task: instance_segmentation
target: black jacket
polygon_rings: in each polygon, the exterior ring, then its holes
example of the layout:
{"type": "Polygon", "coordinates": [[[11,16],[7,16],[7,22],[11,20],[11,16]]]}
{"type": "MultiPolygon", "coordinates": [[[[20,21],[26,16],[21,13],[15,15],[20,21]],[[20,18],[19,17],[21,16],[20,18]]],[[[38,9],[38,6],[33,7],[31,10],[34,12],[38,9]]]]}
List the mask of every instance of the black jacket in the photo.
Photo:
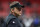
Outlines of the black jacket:
{"type": "Polygon", "coordinates": [[[6,17],[4,24],[3,25],[3,27],[22,27],[20,22],[18,18],[11,14],[8,16],[7,15],[7,19],[6,17]]]}

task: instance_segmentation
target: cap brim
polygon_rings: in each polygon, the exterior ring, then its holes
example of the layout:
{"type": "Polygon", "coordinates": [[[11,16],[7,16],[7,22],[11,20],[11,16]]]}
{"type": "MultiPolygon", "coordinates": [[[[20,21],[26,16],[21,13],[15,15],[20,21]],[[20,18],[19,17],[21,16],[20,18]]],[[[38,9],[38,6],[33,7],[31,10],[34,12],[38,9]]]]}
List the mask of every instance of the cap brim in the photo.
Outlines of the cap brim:
{"type": "Polygon", "coordinates": [[[22,5],[17,6],[20,7],[24,8],[24,6],[22,5]]]}
{"type": "Polygon", "coordinates": [[[20,6],[23,8],[24,8],[24,6],[20,6]]]}

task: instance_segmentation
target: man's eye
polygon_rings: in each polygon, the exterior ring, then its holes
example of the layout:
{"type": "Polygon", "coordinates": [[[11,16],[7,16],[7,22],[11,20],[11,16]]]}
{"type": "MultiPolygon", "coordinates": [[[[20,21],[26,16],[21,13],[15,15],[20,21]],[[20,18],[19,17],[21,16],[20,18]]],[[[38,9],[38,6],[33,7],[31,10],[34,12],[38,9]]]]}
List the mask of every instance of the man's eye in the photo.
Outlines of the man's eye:
{"type": "Polygon", "coordinates": [[[16,8],[20,11],[21,11],[21,8],[16,8]]]}

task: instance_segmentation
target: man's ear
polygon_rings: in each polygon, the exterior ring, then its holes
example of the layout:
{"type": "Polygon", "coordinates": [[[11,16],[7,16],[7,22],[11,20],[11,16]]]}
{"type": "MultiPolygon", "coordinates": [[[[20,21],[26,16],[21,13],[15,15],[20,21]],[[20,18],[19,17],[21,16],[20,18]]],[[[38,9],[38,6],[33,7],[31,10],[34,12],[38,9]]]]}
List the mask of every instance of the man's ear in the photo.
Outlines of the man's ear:
{"type": "Polygon", "coordinates": [[[14,12],[13,8],[12,7],[11,12],[14,12]]]}

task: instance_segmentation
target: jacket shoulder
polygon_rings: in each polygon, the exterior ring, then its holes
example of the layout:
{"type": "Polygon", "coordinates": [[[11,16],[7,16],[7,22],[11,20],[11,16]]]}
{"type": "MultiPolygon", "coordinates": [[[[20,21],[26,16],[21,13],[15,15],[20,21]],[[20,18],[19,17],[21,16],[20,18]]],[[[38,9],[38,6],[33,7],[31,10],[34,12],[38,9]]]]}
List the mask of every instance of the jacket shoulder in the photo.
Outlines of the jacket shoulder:
{"type": "Polygon", "coordinates": [[[15,19],[17,18],[13,15],[9,15],[5,18],[5,22],[8,23],[10,20],[15,18],[15,19]]]}

